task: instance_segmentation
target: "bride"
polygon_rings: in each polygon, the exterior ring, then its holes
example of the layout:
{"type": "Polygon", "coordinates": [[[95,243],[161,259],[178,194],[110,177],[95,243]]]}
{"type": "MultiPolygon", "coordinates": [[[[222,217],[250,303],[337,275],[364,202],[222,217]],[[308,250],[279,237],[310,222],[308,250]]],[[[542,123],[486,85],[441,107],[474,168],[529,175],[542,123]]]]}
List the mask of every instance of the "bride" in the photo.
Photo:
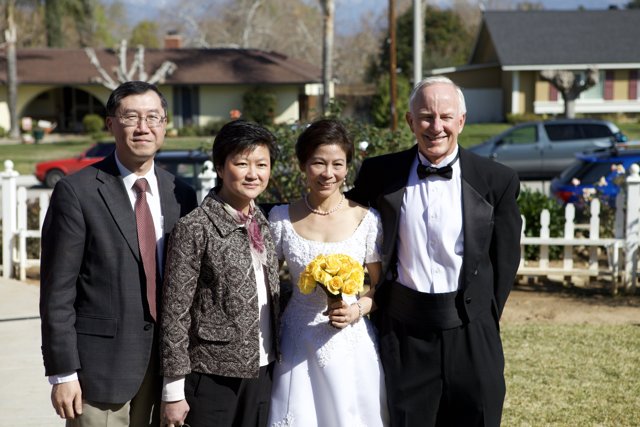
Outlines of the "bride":
{"type": "Polygon", "coordinates": [[[355,149],[342,124],[338,120],[322,119],[311,124],[299,137],[296,144],[296,152],[301,168],[305,174],[310,191],[302,200],[272,208],[270,215],[270,225],[279,259],[287,262],[293,284],[293,294],[283,316],[281,334],[281,361],[275,365],[269,422],[272,427],[293,426],[307,427],[312,426],[364,426],[371,427],[388,425],[388,420],[384,382],[373,327],[364,316],[373,310],[373,289],[360,298],[343,295],[343,299],[327,307],[327,295],[318,287],[309,295],[302,294],[297,287],[298,277],[308,263],[319,254],[346,253],[366,266],[373,285],[377,283],[381,270],[379,250],[382,238],[381,223],[377,212],[346,199],[340,191],[355,149]]]}

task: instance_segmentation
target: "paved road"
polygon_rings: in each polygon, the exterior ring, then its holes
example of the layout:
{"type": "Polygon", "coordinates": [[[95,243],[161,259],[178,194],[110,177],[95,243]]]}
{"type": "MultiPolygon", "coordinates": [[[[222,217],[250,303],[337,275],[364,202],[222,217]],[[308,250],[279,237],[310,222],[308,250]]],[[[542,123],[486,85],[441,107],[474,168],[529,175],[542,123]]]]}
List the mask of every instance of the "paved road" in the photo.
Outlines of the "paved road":
{"type": "Polygon", "coordinates": [[[39,286],[0,278],[0,376],[2,380],[0,388],[0,413],[4,420],[3,425],[10,425],[34,427],[59,427],[65,424],[55,414],[50,401],[50,386],[45,378],[40,347],[40,322],[38,312],[39,286]]]}

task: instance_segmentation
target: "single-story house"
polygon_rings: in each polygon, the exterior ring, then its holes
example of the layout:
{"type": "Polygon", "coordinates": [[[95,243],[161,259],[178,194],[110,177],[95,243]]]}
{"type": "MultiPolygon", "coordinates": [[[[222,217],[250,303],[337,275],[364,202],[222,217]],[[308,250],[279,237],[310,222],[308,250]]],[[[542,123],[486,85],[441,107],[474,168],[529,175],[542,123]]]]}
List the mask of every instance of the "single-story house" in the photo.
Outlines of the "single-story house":
{"type": "MultiPolygon", "coordinates": [[[[276,96],[275,122],[280,123],[294,122],[306,118],[317,109],[322,92],[321,68],[277,53],[253,49],[221,48],[196,49],[179,47],[179,43],[170,48],[144,50],[144,69],[150,78],[166,60],[178,66],[158,87],[168,100],[170,113],[170,126],[178,128],[188,125],[205,126],[210,122],[230,119],[230,111],[243,109],[243,94],[260,88],[276,96]]],[[[43,49],[17,49],[18,85],[18,116],[55,122],[60,133],[82,131],[82,118],[91,113],[104,115],[106,103],[111,90],[94,80],[100,75],[84,49],[43,49]]],[[[115,79],[114,71],[119,65],[119,49],[94,49],[97,59],[106,72],[115,79]]],[[[0,90],[0,126],[8,130],[10,122],[6,90],[0,90]]],[[[0,58],[0,87],[6,89],[7,81],[6,58],[3,54],[0,58]]],[[[126,71],[131,69],[137,49],[127,49],[126,71]]],[[[137,72],[132,74],[131,81],[138,76],[137,72]]]]}
{"type": "Polygon", "coordinates": [[[565,111],[562,96],[547,82],[541,79],[540,72],[544,70],[570,70],[583,76],[589,68],[596,67],[599,74],[599,83],[582,93],[576,101],[576,113],[597,115],[611,113],[640,114],[638,83],[640,65],[640,10],[609,10],[484,11],[478,36],[468,64],[464,66],[429,70],[429,75],[447,75],[462,87],[468,102],[468,122],[503,121],[508,114],[561,114],[565,111]]]}

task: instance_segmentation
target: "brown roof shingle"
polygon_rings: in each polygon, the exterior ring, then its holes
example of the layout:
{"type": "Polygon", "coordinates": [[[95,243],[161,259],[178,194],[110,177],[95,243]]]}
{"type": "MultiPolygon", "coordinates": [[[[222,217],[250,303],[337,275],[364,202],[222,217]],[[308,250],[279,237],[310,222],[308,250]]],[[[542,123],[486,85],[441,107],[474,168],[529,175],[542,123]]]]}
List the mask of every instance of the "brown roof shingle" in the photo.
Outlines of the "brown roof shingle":
{"type": "MultiPolygon", "coordinates": [[[[250,49],[216,48],[217,49],[146,49],[144,55],[146,72],[150,77],[164,61],[174,62],[177,66],[175,72],[167,78],[166,84],[294,84],[317,83],[321,81],[321,68],[274,52],[250,49]]],[[[99,74],[83,49],[18,49],[18,81],[23,84],[89,84],[99,74]]],[[[118,51],[111,49],[96,49],[96,54],[103,68],[115,79],[114,69],[118,64],[118,51]]],[[[3,54],[0,58],[0,82],[6,84],[6,59],[3,54]]],[[[136,49],[127,49],[127,67],[131,67],[136,49]]]]}

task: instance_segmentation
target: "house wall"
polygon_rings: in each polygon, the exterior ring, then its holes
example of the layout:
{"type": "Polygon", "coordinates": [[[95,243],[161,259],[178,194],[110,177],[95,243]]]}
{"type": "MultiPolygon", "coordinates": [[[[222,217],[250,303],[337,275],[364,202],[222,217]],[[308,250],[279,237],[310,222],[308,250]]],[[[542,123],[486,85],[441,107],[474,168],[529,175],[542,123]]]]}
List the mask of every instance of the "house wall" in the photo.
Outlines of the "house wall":
{"type": "MultiPolygon", "coordinates": [[[[624,69],[619,70],[613,70],[613,99],[581,99],[576,100],[576,113],[581,114],[591,114],[596,115],[600,114],[621,113],[640,113],[640,99],[629,100],[630,70],[624,69]]],[[[533,111],[537,114],[564,114],[564,104],[560,93],[557,101],[551,101],[548,96],[549,92],[549,83],[541,81],[537,81],[536,86],[535,97],[533,107],[533,111]]]]}
{"type": "MultiPolygon", "coordinates": [[[[197,125],[204,126],[211,121],[228,120],[231,109],[243,110],[242,98],[245,92],[252,89],[253,85],[219,86],[210,85],[199,87],[199,115],[197,125]]],[[[18,117],[21,118],[24,114],[24,110],[28,106],[31,115],[35,118],[56,121],[56,116],[59,112],[52,97],[34,102],[39,95],[58,87],[53,85],[20,85],[18,92],[18,117]]],[[[272,86],[268,90],[277,96],[275,123],[291,123],[299,120],[299,96],[303,89],[296,85],[283,85],[279,86],[272,86]]],[[[77,85],[75,88],[86,92],[98,99],[105,107],[111,90],[101,85],[77,85]]],[[[8,131],[10,127],[10,117],[6,95],[6,91],[0,91],[0,125],[8,131]]],[[[167,99],[170,111],[174,102],[172,89],[170,85],[159,85],[159,89],[167,99]]]]}
{"type": "Polygon", "coordinates": [[[519,113],[533,113],[536,90],[537,72],[520,72],[520,92],[518,110],[519,113]]]}
{"type": "Polygon", "coordinates": [[[613,93],[613,100],[624,100],[628,99],[629,74],[628,70],[614,70],[613,93]]]}

